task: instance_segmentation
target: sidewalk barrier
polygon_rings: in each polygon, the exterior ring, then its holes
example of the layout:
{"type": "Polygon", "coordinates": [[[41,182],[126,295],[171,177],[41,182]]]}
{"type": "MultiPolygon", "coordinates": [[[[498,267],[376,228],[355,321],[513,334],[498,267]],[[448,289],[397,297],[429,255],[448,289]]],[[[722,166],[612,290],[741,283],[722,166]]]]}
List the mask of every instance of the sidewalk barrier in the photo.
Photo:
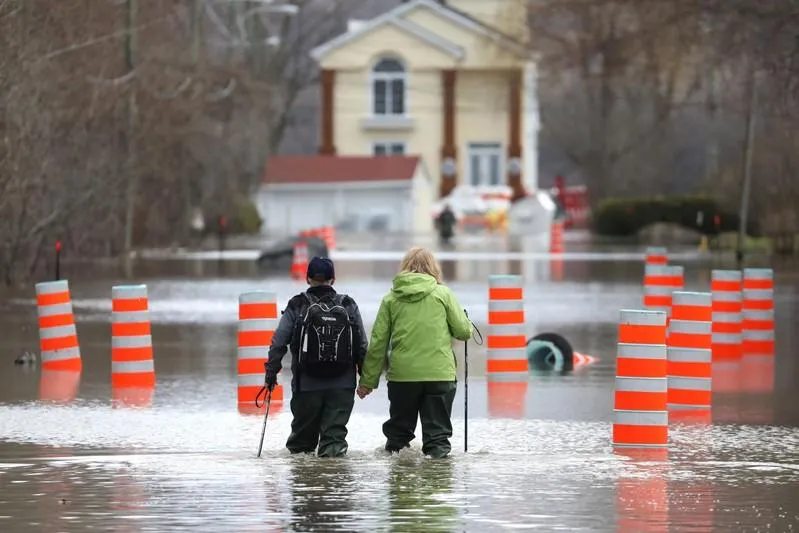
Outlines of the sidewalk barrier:
{"type": "Polygon", "coordinates": [[[309,262],[308,251],[308,247],[306,241],[295,241],[293,248],[293,253],[292,264],[290,272],[291,278],[295,280],[304,280],[307,276],[307,270],[309,262]]]}
{"type": "Polygon", "coordinates": [[[646,254],[645,265],[668,265],[668,253],[666,247],[648,247],[646,250],[646,254]]]}
{"type": "Polygon", "coordinates": [[[711,278],[712,308],[712,357],[714,362],[721,361],[739,361],[742,356],[743,326],[742,317],[742,272],[735,270],[713,270],[711,278]]]}
{"type": "Polygon", "coordinates": [[[773,270],[769,269],[744,269],[743,278],[743,354],[748,355],[774,355],[775,346],[773,270]]]}
{"type": "Polygon", "coordinates": [[[672,421],[676,417],[704,421],[709,421],[712,398],[712,321],[712,297],[710,293],[676,291],[673,296],[673,316],[669,322],[667,343],[668,347],[668,410],[682,410],[691,412],[672,413],[672,421]]]}
{"type": "Polygon", "coordinates": [[[662,311],[670,315],[672,302],[672,293],[683,289],[684,285],[684,270],[682,266],[668,265],[645,265],[644,290],[644,307],[651,310],[662,311]]]}
{"type": "Polygon", "coordinates": [[[489,279],[487,358],[486,363],[489,411],[491,416],[504,417],[523,417],[529,376],[529,366],[526,350],[526,344],[523,287],[523,277],[516,275],[491,275],[489,279]]]}
{"type": "Polygon", "coordinates": [[[111,368],[112,403],[118,403],[125,406],[143,407],[150,405],[155,385],[155,372],[153,354],[151,325],[149,315],[148,292],[146,285],[123,285],[112,287],[112,316],[111,333],[112,337],[111,368]]]}
{"type": "MultiPolygon", "coordinates": [[[[264,363],[268,360],[268,350],[278,323],[277,295],[273,292],[265,291],[253,291],[240,294],[239,299],[237,364],[238,382],[237,392],[239,411],[243,413],[263,413],[264,407],[255,407],[256,394],[263,387],[265,379],[264,363]]],[[[283,385],[277,384],[272,393],[272,402],[277,405],[283,401],[283,385]]]]}
{"type": "Polygon", "coordinates": [[[81,357],[69,288],[67,279],[58,281],[36,283],[38,324],[40,341],[41,365],[43,370],[59,370],[80,372],[82,368],[81,357]]]}
{"type": "Polygon", "coordinates": [[[661,311],[621,310],[620,315],[617,366],[614,396],[614,420],[612,432],[612,441],[615,446],[638,447],[664,447],[668,445],[667,380],[666,314],[661,311]]]}

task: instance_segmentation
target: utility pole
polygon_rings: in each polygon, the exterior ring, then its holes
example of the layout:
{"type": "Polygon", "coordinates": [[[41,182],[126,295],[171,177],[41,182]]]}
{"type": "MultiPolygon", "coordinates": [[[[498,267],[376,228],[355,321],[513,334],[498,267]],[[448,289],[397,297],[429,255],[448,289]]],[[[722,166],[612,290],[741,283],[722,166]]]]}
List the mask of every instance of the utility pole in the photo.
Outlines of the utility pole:
{"type": "Polygon", "coordinates": [[[705,177],[707,186],[712,186],[712,181],[718,177],[719,163],[719,149],[717,117],[718,113],[718,107],[716,89],[716,54],[708,51],[714,50],[711,37],[713,29],[708,14],[703,14],[701,21],[702,32],[705,40],[705,80],[706,84],[705,99],[706,110],[709,129],[705,147],[705,177]]]}
{"type": "MultiPolygon", "coordinates": [[[[134,75],[132,84],[129,88],[128,99],[127,158],[127,171],[125,175],[127,179],[125,202],[125,217],[123,255],[123,264],[124,276],[128,278],[132,277],[133,230],[135,216],[136,198],[138,190],[138,169],[136,163],[136,141],[138,116],[136,79],[134,75]]],[[[134,72],[136,66],[138,48],[137,29],[138,7],[138,0],[127,0],[126,20],[125,57],[125,63],[128,73],[134,72]]]]}
{"type": "Polygon", "coordinates": [[[746,133],[744,155],[743,180],[739,216],[739,229],[736,256],[739,269],[743,266],[745,250],[745,244],[751,186],[754,145],[754,135],[756,122],[758,102],[758,76],[752,59],[750,66],[749,81],[749,103],[746,124],[746,133]]]}

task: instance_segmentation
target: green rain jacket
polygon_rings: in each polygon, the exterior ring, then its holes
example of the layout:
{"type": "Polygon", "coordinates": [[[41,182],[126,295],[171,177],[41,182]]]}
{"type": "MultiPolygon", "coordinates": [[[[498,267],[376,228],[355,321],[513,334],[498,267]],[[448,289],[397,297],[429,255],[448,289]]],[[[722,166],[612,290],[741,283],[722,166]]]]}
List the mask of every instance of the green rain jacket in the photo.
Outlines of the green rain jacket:
{"type": "Polygon", "coordinates": [[[456,381],[456,366],[452,343],[453,339],[468,340],[472,333],[472,325],[452,291],[444,285],[439,285],[431,275],[416,273],[401,273],[394,278],[392,290],[383,298],[371,334],[371,339],[365,359],[360,384],[372,389],[377,387],[381,373],[388,366],[387,381],[398,382],[456,381]]]}

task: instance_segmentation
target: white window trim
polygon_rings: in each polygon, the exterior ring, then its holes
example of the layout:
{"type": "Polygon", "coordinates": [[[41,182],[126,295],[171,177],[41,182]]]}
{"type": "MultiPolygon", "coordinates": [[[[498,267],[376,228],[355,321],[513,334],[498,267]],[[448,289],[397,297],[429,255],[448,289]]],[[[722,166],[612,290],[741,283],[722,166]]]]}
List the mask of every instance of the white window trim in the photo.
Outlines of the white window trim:
{"type": "Polygon", "coordinates": [[[396,56],[386,55],[384,56],[379,56],[370,68],[369,75],[368,89],[369,95],[369,116],[374,119],[385,119],[389,120],[395,118],[410,118],[409,111],[409,73],[406,62],[396,56]],[[403,88],[403,113],[399,114],[379,114],[375,113],[375,100],[374,96],[375,92],[374,87],[375,82],[379,80],[391,81],[392,80],[401,79],[404,81],[403,88]],[[382,59],[391,59],[400,62],[405,70],[401,74],[397,73],[375,72],[374,69],[382,59]]]}
{"type": "Polygon", "coordinates": [[[376,151],[376,147],[379,145],[385,145],[386,147],[390,147],[390,145],[402,145],[403,150],[403,154],[394,154],[388,153],[385,155],[403,156],[407,156],[407,143],[404,141],[373,141],[371,145],[371,156],[377,156],[376,151]]]}
{"type": "Polygon", "coordinates": [[[471,187],[502,187],[507,185],[506,165],[504,147],[501,142],[496,142],[485,141],[481,142],[471,142],[466,144],[464,152],[466,155],[466,175],[463,183],[471,187]],[[497,185],[485,184],[480,184],[476,185],[472,183],[472,152],[471,147],[474,145],[479,145],[481,144],[492,144],[498,146],[498,162],[499,182],[497,185]]]}

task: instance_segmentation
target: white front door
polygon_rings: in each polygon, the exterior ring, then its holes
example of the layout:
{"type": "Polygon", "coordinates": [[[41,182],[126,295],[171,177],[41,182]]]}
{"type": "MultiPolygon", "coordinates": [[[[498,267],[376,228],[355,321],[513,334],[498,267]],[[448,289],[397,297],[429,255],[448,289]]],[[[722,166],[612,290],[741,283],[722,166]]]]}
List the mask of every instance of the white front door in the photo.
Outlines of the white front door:
{"type": "Polygon", "coordinates": [[[503,176],[501,165],[502,157],[502,148],[500,143],[470,143],[467,147],[469,184],[473,186],[495,186],[504,185],[505,180],[503,176]]]}

